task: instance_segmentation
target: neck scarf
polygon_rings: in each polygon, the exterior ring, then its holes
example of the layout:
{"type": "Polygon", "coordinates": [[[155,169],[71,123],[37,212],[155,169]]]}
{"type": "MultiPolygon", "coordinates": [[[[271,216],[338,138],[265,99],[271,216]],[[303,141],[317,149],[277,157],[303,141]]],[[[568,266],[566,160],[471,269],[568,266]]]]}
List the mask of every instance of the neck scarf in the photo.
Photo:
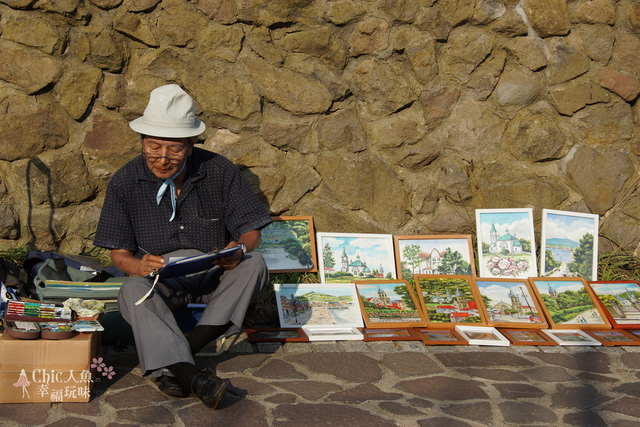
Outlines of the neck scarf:
{"type": "Polygon", "coordinates": [[[170,192],[171,200],[173,211],[171,218],[169,219],[170,223],[175,217],[176,211],[176,186],[174,180],[183,170],[186,164],[186,159],[180,170],[176,173],[170,177],[166,179],[160,187],[156,196],[158,206],[162,199],[168,188],[170,188],[170,192]]]}

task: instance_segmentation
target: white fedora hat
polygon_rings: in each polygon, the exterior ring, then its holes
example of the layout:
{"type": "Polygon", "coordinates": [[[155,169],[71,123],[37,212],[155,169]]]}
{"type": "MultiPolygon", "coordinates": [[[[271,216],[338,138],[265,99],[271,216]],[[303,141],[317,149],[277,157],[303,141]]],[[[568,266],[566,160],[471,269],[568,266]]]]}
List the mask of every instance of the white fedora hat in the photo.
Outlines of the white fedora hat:
{"type": "Polygon", "coordinates": [[[169,84],[156,88],[151,92],[149,102],[142,116],[130,122],[130,127],[138,133],[150,136],[170,138],[181,138],[197,136],[204,132],[205,126],[195,115],[195,104],[192,98],[179,86],[175,84],[169,84]]]}

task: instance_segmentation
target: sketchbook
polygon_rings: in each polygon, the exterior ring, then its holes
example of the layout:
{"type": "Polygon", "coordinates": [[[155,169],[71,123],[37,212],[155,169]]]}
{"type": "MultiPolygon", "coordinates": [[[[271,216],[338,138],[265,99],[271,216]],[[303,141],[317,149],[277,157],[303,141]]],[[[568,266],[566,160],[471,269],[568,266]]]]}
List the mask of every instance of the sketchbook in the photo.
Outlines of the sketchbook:
{"type": "Polygon", "coordinates": [[[146,277],[153,278],[157,275],[161,279],[183,276],[200,272],[212,268],[211,261],[233,254],[242,249],[242,245],[204,254],[182,258],[168,263],[156,272],[150,274],[146,277]]]}

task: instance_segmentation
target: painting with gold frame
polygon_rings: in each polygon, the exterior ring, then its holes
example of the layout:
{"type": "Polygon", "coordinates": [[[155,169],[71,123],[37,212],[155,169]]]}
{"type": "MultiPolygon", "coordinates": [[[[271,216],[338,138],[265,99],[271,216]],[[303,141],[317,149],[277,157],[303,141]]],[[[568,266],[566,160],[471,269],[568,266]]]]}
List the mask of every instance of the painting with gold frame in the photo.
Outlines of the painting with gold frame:
{"type": "Polygon", "coordinates": [[[426,316],[417,300],[408,282],[404,280],[372,280],[362,281],[358,280],[353,282],[356,286],[363,319],[368,328],[396,328],[422,326],[426,327],[428,323],[426,316]]]}
{"type": "Polygon", "coordinates": [[[364,337],[364,341],[419,341],[421,338],[412,333],[410,329],[406,328],[396,328],[390,327],[385,329],[375,328],[359,328],[364,337]]]}
{"type": "Polygon", "coordinates": [[[414,274],[444,274],[467,275],[475,276],[476,272],[471,235],[404,235],[394,237],[394,242],[397,276],[406,280],[412,280],[414,274]]]}
{"type": "Polygon", "coordinates": [[[526,279],[506,278],[475,278],[475,282],[482,297],[479,301],[488,315],[488,326],[513,328],[517,327],[547,329],[548,325],[539,302],[531,289],[531,285],[526,279]]]}
{"type": "Polygon", "coordinates": [[[262,240],[257,250],[264,258],[270,273],[301,272],[317,272],[317,262],[315,236],[312,216],[272,216],[272,223],[261,229],[262,240]]]}
{"type": "Polygon", "coordinates": [[[245,331],[247,335],[249,342],[305,342],[309,341],[302,328],[246,328],[245,331]]]}
{"type": "Polygon", "coordinates": [[[584,332],[601,342],[603,346],[632,345],[640,345],[640,337],[637,336],[625,330],[619,329],[615,329],[611,330],[588,330],[584,332]]]}
{"type": "Polygon", "coordinates": [[[615,329],[631,329],[640,328],[640,284],[636,281],[587,281],[588,286],[592,289],[596,296],[599,304],[603,309],[605,314],[615,329]]]}
{"type": "Polygon", "coordinates": [[[597,301],[597,297],[584,278],[580,277],[563,278],[549,277],[532,277],[528,279],[537,298],[541,305],[542,310],[549,324],[552,329],[611,329],[612,325],[607,318],[603,309],[597,301]]]}
{"type": "Polygon", "coordinates": [[[413,333],[420,337],[425,345],[469,345],[468,341],[459,333],[454,329],[439,329],[417,328],[412,328],[413,333]]]}
{"type": "Polygon", "coordinates": [[[466,275],[426,275],[416,274],[413,279],[417,298],[427,316],[430,328],[445,329],[450,329],[459,324],[487,325],[487,318],[483,307],[480,302],[481,296],[477,289],[473,277],[466,275]]]}
{"type": "Polygon", "coordinates": [[[553,346],[558,345],[556,341],[539,329],[527,329],[505,328],[498,328],[499,331],[510,341],[512,345],[519,346],[527,345],[546,346],[553,346]]]}

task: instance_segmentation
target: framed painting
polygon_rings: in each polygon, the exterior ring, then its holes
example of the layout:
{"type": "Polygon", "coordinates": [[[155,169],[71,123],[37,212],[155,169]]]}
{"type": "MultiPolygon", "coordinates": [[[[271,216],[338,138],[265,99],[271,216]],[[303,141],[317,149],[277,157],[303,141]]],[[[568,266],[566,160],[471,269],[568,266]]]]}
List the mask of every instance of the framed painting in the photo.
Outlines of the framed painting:
{"type": "Polygon", "coordinates": [[[624,330],[617,329],[615,330],[590,330],[584,331],[589,335],[600,341],[603,346],[630,345],[640,345],[640,338],[635,335],[624,330]]]}
{"type": "Polygon", "coordinates": [[[508,278],[519,277],[524,278],[537,276],[537,269],[533,214],[531,208],[525,209],[476,209],[476,218],[479,273],[480,277],[493,277],[508,278]]]}
{"type": "Polygon", "coordinates": [[[305,342],[309,341],[307,336],[301,328],[297,328],[293,329],[289,328],[247,328],[245,331],[247,334],[249,342],[305,342]]]}
{"type": "Polygon", "coordinates": [[[426,317],[415,297],[409,283],[403,280],[371,280],[367,281],[354,281],[359,298],[358,299],[365,324],[369,328],[380,328],[424,326],[428,325],[426,317]]]}
{"type": "Polygon", "coordinates": [[[312,216],[275,216],[272,223],[261,230],[262,238],[261,244],[256,251],[262,254],[271,273],[298,272],[317,272],[317,266],[316,248],[313,221],[312,216]]]}
{"type": "Polygon", "coordinates": [[[471,235],[417,235],[413,236],[393,236],[394,242],[396,269],[399,277],[406,280],[411,280],[414,274],[433,274],[476,275],[475,262],[473,256],[473,249],[471,235]]]}
{"type": "Polygon", "coordinates": [[[480,301],[487,313],[488,326],[513,328],[517,327],[547,329],[548,325],[536,296],[532,292],[530,283],[525,279],[487,278],[475,278],[475,282],[482,297],[480,301]]]}
{"type": "Polygon", "coordinates": [[[353,283],[332,284],[316,283],[309,284],[274,284],[278,312],[281,328],[299,328],[305,326],[320,326],[325,329],[333,327],[364,327],[356,289],[353,283]]]}
{"type": "Polygon", "coordinates": [[[552,329],[611,329],[612,325],[607,318],[603,309],[597,301],[597,297],[584,278],[579,277],[571,278],[537,277],[528,279],[536,296],[541,304],[542,310],[549,324],[552,329]]]}
{"type": "Polygon", "coordinates": [[[317,233],[316,237],[319,260],[319,271],[320,281],[326,283],[341,283],[345,281],[362,280],[374,280],[393,279],[397,278],[395,267],[392,235],[382,234],[325,233],[317,233]]]}
{"type": "Polygon", "coordinates": [[[421,339],[425,345],[468,345],[468,341],[459,333],[454,329],[444,329],[440,330],[436,329],[418,328],[412,328],[413,333],[421,339]]]}
{"type": "Polygon", "coordinates": [[[587,281],[588,285],[593,291],[597,297],[599,303],[608,319],[614,328],[619,329],[631,329],[640,328],[640,283],[633,281],[587,281]]]}
{"type": "Polygon", "coordinates": [[[561,346],[600,346],[601,342],[589,335],[584,331],[577,329],[573,329],[571,330],[542,330],[547,334],[561,346]]]}
{"type": "Polygon", "coordinates": [[[495,328],[494,327],[463,325],[456,325],[455,327],[456,331],[472,345],[501,346],[510,346],[510,341],[495,328]]]}
{"type": "Polygon", "coordinates": [[[364,337],[364,341],[385,341],[408,340],[414,340],[412,341],[420,340],[420,338],[411,332],[410,329],[404,328],[388,328],[384,329],[362,328],[360,330],[364,337]]]}
{"type": "Polygon", "coordinates": [[[590,214],[543,209],[542,214],[542,224],[540,262],[540,275],[550,277],[583,277],[588,280],[597,280],[599,216],[595,214],[590,214]]]}
{"type": "Polygon", "coordinates": [[[355,340],[362,340],[365,338],[358,328],[354,327],[342,326],[332,327],[313,325],[307,325],[302,327],[303,330],[309,338],[309,341],[332,341],[355,340]]]}
{"type": "Polygon", "coordinates": [[[487,321],[485,312],[479,302],[481,298],[471,276],[463,275],[414,275],[414,282],[416,289],[416,296],[426,315],[430,328],[449,329],[453,328],[460,323],[486,325],[487,321]]]}
{"type": "Polygon", "coordinates": [[[512,345],[520,346],[527,345],[535,345],[539,346],[544,345],[558,345],[556,341],[539,329],[523,329],[499,328],[499,331],[510,341],[512,345]]]}

